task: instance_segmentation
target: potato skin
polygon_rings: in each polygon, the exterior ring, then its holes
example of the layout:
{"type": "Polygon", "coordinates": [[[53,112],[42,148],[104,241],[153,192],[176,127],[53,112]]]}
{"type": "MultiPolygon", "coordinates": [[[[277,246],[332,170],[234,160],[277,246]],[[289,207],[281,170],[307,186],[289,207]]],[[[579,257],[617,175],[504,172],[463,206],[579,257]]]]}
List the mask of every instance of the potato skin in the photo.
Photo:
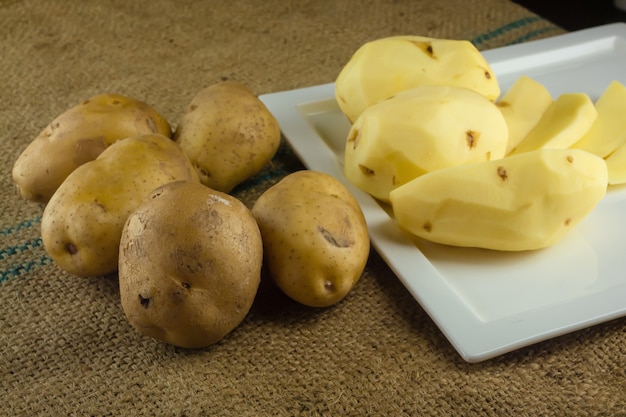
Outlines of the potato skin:
{"type": "Polygon", "coordinates": [[[41,226],[41,234],[45,250],[60,268],[72,274],[83,276],[105,275],[117,271],[120,236],[127,217],[158,186],[177,180],[198,181],[196,172],[178,146],[170,139],[161,135],[142,135],[121,140],[108,147],[98,158],[82,165],[72,172],[53,195],[43,212],[41,226]]]}
{"type": "Polygon", "coordinates": [[[140,333],[180,347],[199,348],[208,346],[221,339],[239,325],[249,311],[259,286],[263,259],[263,247],[258,227],[248,208],[234,197],[208,188],[198,182],[180,182],[169,183],[155,190],[149,199],[130,215],[124,228],[121,240],[119,264],[119,278],[122,306],[129,321],[140,333]]]}
{"type": "Polygon", "coordinates": [[[197,169],[202,183],[216,190],[229,193],[237,185],[256,174],[269,162],[276,152],[280,143],[280,128],[276,119],[261,101],[243,84],[236,82],[222,82],[203,89],[191,100],[174,133],[174,140],[178,143],[197,169]]]}
{"type": "Polygon", "coordinates": [[[263,238],[265,263],[274,282],[291,298],[305,305],[313,307],[326,307],[338,303],[350,292],[360,278],[369,256],[370,242],[366,222],[358,203],[346,188],[332,176],[320,172],[306,170],[292,173],[264,192],[253,205],[252,212],[259,226],[263,238]]]}
{"type": "Polygon", "coordinates": [[[168,121],[153,108],[144,102],[118,94],[101,94],[92,97],[71,108],[54,119],[24,150],[14,164],[12,175],[19,192],[23,198],[37,202],[46,203],[67,176],[75,169],[84,163],[95,159],[110,145],[119,139],[146,134],[160,134],[171,138],[172,132],[168,121]]]}

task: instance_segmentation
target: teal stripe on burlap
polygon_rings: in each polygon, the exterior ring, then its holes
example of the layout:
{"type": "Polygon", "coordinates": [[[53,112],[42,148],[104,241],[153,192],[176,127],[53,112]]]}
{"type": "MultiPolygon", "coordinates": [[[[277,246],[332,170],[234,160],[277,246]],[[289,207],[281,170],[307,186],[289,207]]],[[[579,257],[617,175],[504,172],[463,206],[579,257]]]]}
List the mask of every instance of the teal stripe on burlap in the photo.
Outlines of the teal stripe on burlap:
{"type": "Polygon", "coordinates": [[[15,278],[32,271],[42,266],[50,264],[53,262],[52,259],[47,256],[42,256],[37,259],[35,259],[25,262],[19,263],[21,264],[10,265],[8,269],[0,271],[0,283],[1,283],[12,278],[15,278]]]}
{"type": "Polygon", "coordinates": [[[19,254],[25,252],[34,248],[43,247],[42,238],[35,238],[16,245],[1,249],[0,250],[0,260],[4,260],[9,258],[11,256],[19,254]]]}
{"type": "MultiPolygon", "coordinates": [[[[52,263],[52,260],[46,255],[42,256],[37,259],[33,259],[17,263],[11,263],[10,260],[16,256],[38,248],[43,247],[42,238],[38,237],[33,239],[29,239],[14,245],[9,246],[4,248],[0,248],[0,261],[7,261],[0,273],[0,283],[7,280],[27,273],[41,266],[52,263]]],[[[39,225],[41,222],[41,216],[36,218],[25,220],[0,230],[0,236],[9,236],[29,228],[39,225]]]]}
{"type": "MultiPolygon", "coordinates": [[[[529,16],[512,22],[480,35],[470,41],[477,47],[486,42],[495,39],[512,31],[520,29],[537,22],[545,21],[544,18],[537,16],[529,16]]],[[[517,39],[506,44],[513,44],[528,41],[545,33],[550,31],[559,30],[560,28],[555,25],[550,25],[548,27],[532,31],[517,39]]]]}
{"type": "Polygon", "coordinates": [[[510,45],[522,43],[529,41],[543,34],[562,29],[557,26],[551,26],[537,30],[532,31],[523,36],[520,37],[508,43],[510,45]]]}
{"type": "Polygon", "coordinates": [[[37,218],[25,220],[15,225],[10,226],[4,229],[0,229],[0,236],[7,236],[18,232],[25,229],[32,227],[41,223],[41,217],[35,217],[37,218]]]}

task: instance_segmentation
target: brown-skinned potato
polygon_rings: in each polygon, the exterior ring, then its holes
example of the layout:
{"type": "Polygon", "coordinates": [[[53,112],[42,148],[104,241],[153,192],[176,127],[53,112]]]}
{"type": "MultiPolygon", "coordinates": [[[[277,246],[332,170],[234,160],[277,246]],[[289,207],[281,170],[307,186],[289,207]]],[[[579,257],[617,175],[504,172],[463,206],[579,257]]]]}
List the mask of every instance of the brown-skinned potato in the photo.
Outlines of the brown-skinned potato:
{"type": "Polygon", "coordinates": [[[45,250],[60,268],[74,275],[83,276],[105,275],[117,271],[120,238],[125,221],[132,211],[144,201],[155,188],[170,182],[180,180],[198,181],[197,173],[179,147],[170,139],[161,135],[141,135],[120,140],[110,146],[97,158],[80,166],[70,174],[53,195],[43,212],[41,224],[41,234],[45,250]]]}
{"type": "Polygon", "coordinates": [[[101,94],[92,97],[69,109],[53,120],[23,151],[14,164],[12,176],[20,194],[25,199],[46,204],[52,195],[69,174],[82,164],[95,159],[110,145],[120,139],[145,134],[160,134],[171,138],[172,132],[168,121],[149,105],[136,99],[117,94],[101,94]]]}
{"type": "Polygon", "coordinates": [[[202,90],[191,100],[177,126],[173,139],[178,143],[197,169],[202,183],[216,190],[229,193],[237,185],[256,174],[268,163],[276,152],[280,143],[280,128],[277,121],[264,104],[248,87],[240,83],[230,81],[212,85],[202,90]]]}
{"type": "Polygon", "coordinates": [[[341,301],[353,288],[360,278],[368,258],[370,245],[366,222],[358,203],[344,185],[330,175],[315,171],[305,170],[290,174],[264,192],[257,200],[252,209],[263,238],[265,263],[273,280],[286,295],[302,304],[313,307],[328,307],[341,301]]]}
{"type": "Polygon", "coordinates": [[[123,231],[120,248],[119,267],[119,281],[122,306],[129,321],[140,333],[179,347],[202,348],[217,342],[238,326],[248,313],[258,289],[263,258],[261,237],[255,221],[247,207],[234,197],[211,189],[199,183],[179,181],[165,185],[155,190],[149,199],[130,215],[123,231]]]}

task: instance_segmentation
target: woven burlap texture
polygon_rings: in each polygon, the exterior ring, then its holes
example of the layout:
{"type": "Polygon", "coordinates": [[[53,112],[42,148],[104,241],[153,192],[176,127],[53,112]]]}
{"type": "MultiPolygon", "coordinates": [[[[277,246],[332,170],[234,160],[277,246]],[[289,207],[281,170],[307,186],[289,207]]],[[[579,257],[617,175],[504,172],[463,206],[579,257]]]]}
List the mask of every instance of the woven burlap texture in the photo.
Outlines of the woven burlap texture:
{"type": "MultiPolygon", "coordinates": [[[[501,416],[626,415],[626,321],[620,319],[540,343],[477,365],[465,363],[433,322],[374,251],[357,288],[340,305],[325,309],[309,309],[289,300],[267,282],[263,284],[249,316],[233,333],[211,348],[190,351],[172,347],[137,334],[125,320],[120,304],[116,277],[78,279],[59,270],[44,253],[38,232],[42,207],[19,199],[11,179],[11,166],[21,151],[48,122],[66,109],[97,93],[114,92],[142,99],[160,110],[174,125],[188,102],[199,89],[224,79],[241,81],[260,94],[332,82],[343,64],[363,41],[403,33],[473,40],[482,50],[559,34],[564,31],[511,2],[502,0],[400,1],[237,1],[97,0],[71,1],[0,0],[0,92],[1,167],[0,256],[0,415],[15,416],[393,416],[501,416]]],[[[234,192],[250,206],[262,191],[286,174],[303,167],[284,142],[271,165],[234,192]]]]}

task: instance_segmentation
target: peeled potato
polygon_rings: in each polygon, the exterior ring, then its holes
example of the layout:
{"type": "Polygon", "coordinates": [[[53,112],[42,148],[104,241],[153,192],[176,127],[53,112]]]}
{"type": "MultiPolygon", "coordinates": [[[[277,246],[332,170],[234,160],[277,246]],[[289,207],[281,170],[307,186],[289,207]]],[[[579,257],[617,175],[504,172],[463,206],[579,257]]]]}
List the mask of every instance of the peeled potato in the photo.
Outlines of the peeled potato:
{"type": "Polygon", "coordinates": [[[197,182],[179,181],[165,185],[155,190],[148,199],[129,216],[121,237],[119,263],[119,281],[122,306],[126,316],[133,327],[141,333],[176,346],[191,348],[201,348],[215,343],[231,332],[244,320],[255,298],[260,281],[263,253],[261,237],[257,225],[248,208],[234,197],[211,189],[197,182]]]}
{"type": "Polygon", "coordinates": [[[338,303],[351,291],[360,278],[368,258],[370,244],[366,222],[358,204],[345,186],[332,176],[316,171],[299,171],[289,175],[263,193],[254,204],[252,211],[262,234],[266,262],[270,275],[279,288],[291,298],[305,305],[315,307],[326,307],[338,303]]]}
{"type": "Polygon", "coordinates": [[[358,49],[342,69],[335,82],[335,94],[338,105],[350,122],[354,122],[366,108],[401,91],[424,85],[446,85],[466,88],[479,92],[491,100],[495,100],[500,94],[500,88],[495,75],[482,55],[471,42],[464,40],[437,39],[420,36],[393,36],[367,42],[358,49]]]}
{"type": "Polygon", "coordinates": [[[365,110],[352,126],[346,142],[344,162],[344,174],[351,182],[371,195],[383,201],[387,201],[392,190],[428,172],[447,167],[473,162],[484,161],[503,157],[507,146],[507,126],[503,116],[494,103],[481,94],[465,88],[445,86],[421,86],[399,93],[388,99],[371,106],[365,110]]]}
{"type": "Polygon", "coordinates": [[[146,134],[158,134],[169,137],[172,135],[170,124],[154,108],[139,100],[117,94],[100,94],[92,97],[73,107],[57,117],[29,144],[15,162],[12,173],[14,182],[23,198],[45,204],[69,174],[82,164],[94,160],[110,145],[120,139],[146,134]]]}
{"type": "Polygon", "coordinates": [[[626,143],[620,146],[608,156],[605,159],[607,165],[608,173],[608,183],[611,185],[626,184],[626,143]]]}
{"type": "Polygon", "coordinates": [[[545,112],[553,102],[552,96],[545,86],[529,77],[521,75],[497,102],[497,106],[504,116],[508,129],[508,140],[506,153],[511,152],[525,137],[539,121],[545,112]]]}
{"type": "Polygon", "coordinates": [[[593,124],[597,117],[597,111],[590,97],[584,93],[566,93],[561,95],[553,102],[547,108],[540,119],[524,138],[508,153],[511,155],[546,148],[567,148],[575,143],[586,134],[593,124]]]}
{"type": "Polygon", "coordinates": [[[597,117],[593,124],[583,137],[571,146],[575,148],[586,150],[602,157],[606,157],[626,142],[626,119],[624,110],[626,107],[626,86],[616,81],[612,81],[596,102],[597,117]]]}
{"type": "Polygon", "coordinates": [[[543,149],[497,160],[454,167],[429,173],[392,191],[390,197],[394,215],[399,225],[413,234],[430,241],[449,245],[509,251],[533,250],[547,247],[555,243],[588,214],[605,195],[607,187],[607,170],[605,160],[588,152],[575,149],[543,149]]]}

